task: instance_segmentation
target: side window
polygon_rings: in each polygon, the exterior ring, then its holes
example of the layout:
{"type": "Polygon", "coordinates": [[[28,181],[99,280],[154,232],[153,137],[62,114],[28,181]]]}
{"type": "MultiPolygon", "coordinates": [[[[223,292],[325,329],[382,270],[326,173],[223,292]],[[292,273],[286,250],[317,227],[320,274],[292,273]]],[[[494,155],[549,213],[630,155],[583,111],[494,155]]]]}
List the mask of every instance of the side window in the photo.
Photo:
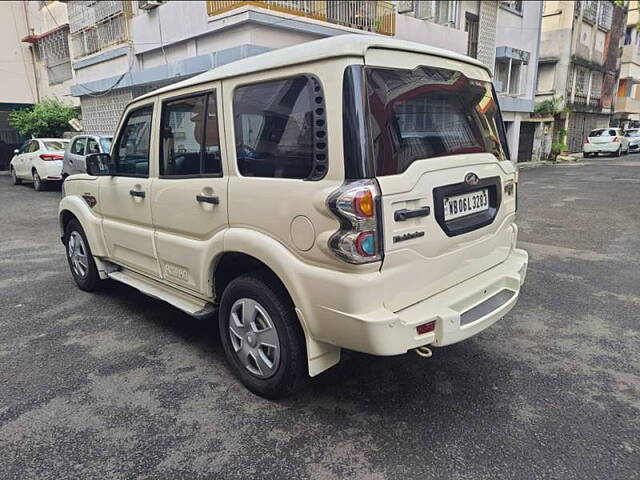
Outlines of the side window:
{"type": "Polygon", "coordinates": [[[74,141],[69,152],[76,155],[84,155],[85,146],[86,140],[86,138],[79,138],[74,141]]]}
{"type": "Polygon", "coordinates": [[[616,136],[616,131],[611,129],[610,131],[609,129],[609,135],[612,136],[616,136]]]}
{"type": "Polygon", "coordinates": [[[163,104],[162,121],[161,151],[160,176],[183,176],[218,175],[222,174],[217,113],[217,106],[215,91],[207,93],[191,96],[168,101],[163,104]]]}
{"type": "Polygon", "coordinates": [[[234,93],[233,106],[237,162],[240,173],[245,176],[318,180],[324,177],[327,169],[327,143],[323,93],[319,81],[311,75],[301,75],[291,78],[254,84],[237,88],[234,93]]]}
{"type": "Polygon", "coordinates": [[[29,145],[27,149],[27,152],[30,153],[38,151],[40,147],[38,141],[34,140],[32,140],[29,145]]]}
{"type": "Polygon", "coordinates": [[[150,137],[153,107],[147,106],[133,111],[128,115],[120,132],[112,157],[115,175],[147,177],[149,172],[149,155],[150,137]]]}
{"type": "Polygon", "coordinates": [[[98,153],[100,153],[100,150],[99,145],[93,138],[89,138],[87,141],[86,155],[98,153]]]}

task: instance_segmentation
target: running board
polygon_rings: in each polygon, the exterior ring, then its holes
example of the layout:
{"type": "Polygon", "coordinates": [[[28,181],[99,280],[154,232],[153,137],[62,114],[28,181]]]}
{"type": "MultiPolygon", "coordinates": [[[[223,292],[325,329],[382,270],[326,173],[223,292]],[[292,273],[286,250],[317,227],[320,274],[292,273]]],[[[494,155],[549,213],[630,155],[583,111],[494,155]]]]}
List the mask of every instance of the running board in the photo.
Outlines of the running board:
{"type": "Polygon", "coordinates": [[[122,270],[107,273],[108,278],[112,279],[130,286],[151,297],[162,300],[170,304],[188,314],[198,319],[204,319],[212,317],[216,312],[216,307],[211,303],[167,286],[157,281],[136,273],[129,270],[122,270]]]}

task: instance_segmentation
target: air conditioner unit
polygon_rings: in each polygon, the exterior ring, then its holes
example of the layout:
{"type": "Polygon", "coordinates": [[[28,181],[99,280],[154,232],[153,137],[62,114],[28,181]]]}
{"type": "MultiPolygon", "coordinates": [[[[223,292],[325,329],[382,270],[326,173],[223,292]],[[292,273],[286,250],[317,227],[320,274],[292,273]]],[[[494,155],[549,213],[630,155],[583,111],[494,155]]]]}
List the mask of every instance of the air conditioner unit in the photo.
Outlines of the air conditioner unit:
{"type": "Polygon", "coordinates": [[[163,4],[163,0],[139,0],[138,3],[138,8],[142,10],[146,10],[148,11],[153,9],[163,4]]]}

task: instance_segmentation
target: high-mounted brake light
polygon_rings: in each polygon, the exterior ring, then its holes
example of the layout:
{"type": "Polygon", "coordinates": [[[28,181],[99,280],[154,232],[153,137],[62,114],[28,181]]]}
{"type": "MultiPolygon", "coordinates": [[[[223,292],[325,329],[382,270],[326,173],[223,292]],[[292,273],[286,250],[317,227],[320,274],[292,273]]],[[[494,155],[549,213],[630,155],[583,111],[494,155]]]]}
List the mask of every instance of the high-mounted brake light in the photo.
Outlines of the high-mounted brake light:
{"type": "Polygon", "coordinates": [[[47,161],[62,160],[64,157],[62,155],[54,154],[41,154],[40,157],[43,161],[47,161]]]}
{"type": "Polygon", "coordinates": [[[336,255],[349,263],[360,264],[378,261],[382,259],[383,250],[381,239],[381,228],[378,222],[380,218],[379,206],[377,202],[379,195],[379,190],[376,180],[366,179],[346,183],[331,195],[328,201],[328,206],[341,222],[341,228],[329,238],[329,246],[336,255]]]}

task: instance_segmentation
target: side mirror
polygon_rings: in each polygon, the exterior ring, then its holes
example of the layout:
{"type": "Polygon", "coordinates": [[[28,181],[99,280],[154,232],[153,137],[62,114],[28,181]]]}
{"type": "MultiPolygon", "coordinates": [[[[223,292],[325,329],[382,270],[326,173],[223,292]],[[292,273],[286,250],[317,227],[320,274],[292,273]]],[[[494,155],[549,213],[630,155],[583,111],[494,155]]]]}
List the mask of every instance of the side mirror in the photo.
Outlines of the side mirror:
{"type": "Polygon", "coordinates": [[[111,176],[111,158],[109,154],[105,153],[94,153],[86,156],[86,168],[87,174],[94,176],[111,176]]]}
{"type": "Polygon", "coordinates": [[[20,153],[19,149],[16,149],[12,152],[16,155],[20,153]]]}

